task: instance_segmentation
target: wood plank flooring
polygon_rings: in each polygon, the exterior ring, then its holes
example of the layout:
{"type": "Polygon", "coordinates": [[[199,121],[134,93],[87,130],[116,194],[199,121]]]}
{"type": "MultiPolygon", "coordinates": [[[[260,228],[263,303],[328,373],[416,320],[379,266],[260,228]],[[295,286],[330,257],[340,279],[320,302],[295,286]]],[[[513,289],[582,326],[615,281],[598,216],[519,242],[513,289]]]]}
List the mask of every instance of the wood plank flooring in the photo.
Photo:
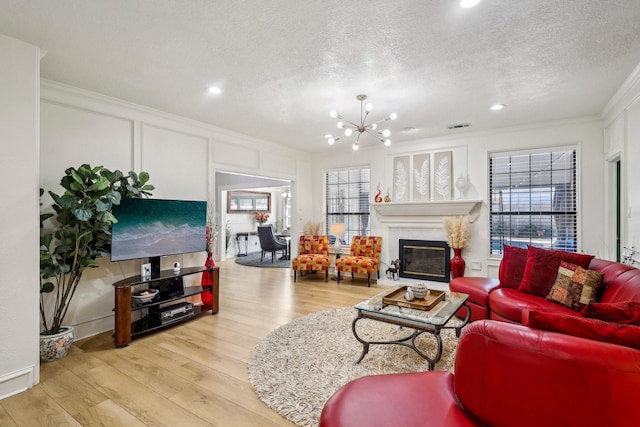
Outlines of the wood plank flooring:
{"type": "Polygon", "coordinates": [[[169,329],[134,340],[127,348],[115,349],[110,331],[76,342],[67,357],[58,361],[41,365],[40,384],[27,391],[0,401],[0,425],[5,426],[293,426],[290,422],[271,410],[257,398],[248,380],[247,360],[254,346],[272,330],[300,316],[332,308],[348,306],[385,290],[379,286],[367,287],[366,278],[346,279],[339,285],[335,281],[324,282],[324,274],[307,274],[294,283],[291,269],[244,267],[231,260],[220,263],[220,313],[213,316],[208,314],[169,329]]]}

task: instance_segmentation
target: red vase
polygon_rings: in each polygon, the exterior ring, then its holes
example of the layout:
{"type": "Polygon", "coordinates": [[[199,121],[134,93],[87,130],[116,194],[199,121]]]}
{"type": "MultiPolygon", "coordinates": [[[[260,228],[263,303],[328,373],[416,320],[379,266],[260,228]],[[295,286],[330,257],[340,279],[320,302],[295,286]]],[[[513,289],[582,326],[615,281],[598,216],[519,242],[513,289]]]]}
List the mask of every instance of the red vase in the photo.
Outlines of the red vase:
{"type": "MultiPolygon", "coordinates": [[[[212,274],[211,270],[207,270],[202,273],[201,284],[202,288],[211,288],[213,284],[212,278],[212,274]]],[[[201,293],[201,300],[203,304],[207,305],[211,305],[213,300],[212,297],[212,291],[208,290],[201,293]]],[[[215,262],[212,253],[207,253],[207,258],[205,262],[205,267],[210,268],[215,266],[215,262]]]]}
{"type": "Polygon", "coordinates": [[[465,261],[461,256],[462,248],[453,248],[454,253],[454,257],[450,261],[450,270],[452,278],[463,277],[465,269],[465,261]]]}

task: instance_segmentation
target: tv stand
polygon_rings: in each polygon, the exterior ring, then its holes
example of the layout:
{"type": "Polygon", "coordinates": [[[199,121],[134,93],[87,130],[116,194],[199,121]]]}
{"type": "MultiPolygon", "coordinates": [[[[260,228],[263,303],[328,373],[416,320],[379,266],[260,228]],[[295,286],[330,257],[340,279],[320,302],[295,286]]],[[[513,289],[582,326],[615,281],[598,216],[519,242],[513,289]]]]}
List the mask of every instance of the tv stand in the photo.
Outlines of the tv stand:
{"type": "Polygon", "coordinates": [[[173,270],[160,271],[157,277],[143,279],[140,275],[129,277],[114,283],[115,291],[115,311],[114,343],[116,347],[126,347],[135,337],[169,327],[202,314],[210,310],[213,315],[218,313],[219,307],[219,267],[190,267],[182,268],[179,274],[174,274],[173,270]],[[162,292],[167,290],[166,286],[177,281],[182,282],[184,277],[207,271],[211,272],[213,286],[207,289],[200,286],[183,286],[181,292],[173,292],[169,286],[169,292],[162,292]],[[148,283],[148,287],[161,290],[159,297],[147,303],[132,307],[131,286],[148,283]],[[212,305],[200,304],[195,304],[187,310],[182,309],[185,304],[180,304],[180,300],[197,295],[210,290],[212,294],[212,305]],[[153,320],[152,312],[164,311],[167,306],[180,305],[180,311],[175,312],[181,316],[176,315],[175,319],[169,322],[159,322],[153,320]],[[131,322],[133,311],[147,310],[147,315],[142,317],[138,320],[131,322]]]}

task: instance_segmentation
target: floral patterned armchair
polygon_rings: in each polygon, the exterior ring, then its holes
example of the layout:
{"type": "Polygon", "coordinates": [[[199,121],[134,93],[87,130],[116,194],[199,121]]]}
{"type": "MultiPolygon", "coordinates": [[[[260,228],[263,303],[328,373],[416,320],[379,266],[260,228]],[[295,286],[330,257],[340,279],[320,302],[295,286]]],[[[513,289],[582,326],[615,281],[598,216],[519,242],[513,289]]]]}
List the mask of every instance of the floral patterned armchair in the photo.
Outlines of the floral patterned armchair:
{"type": "Polygon", "coordinates": [[[354,273],[367,274],[368,286],[372,285],[370,279],[372,273],[377,272],[377,277],[379,278],[380,257],[382,241],[382,237],[376,236],[354,236],[352,240],[350,251],[350,255],[336,259],[337,281],[340,282],[341,278],[341,272],[350,273],[353,279],[354,273]]]}
{"type": "Polygon", "coordinates": [[[292,259],[292,268],[294,272],[294,283],[296,280],[298,270],[301,276],[303,271],[325,271],[325,283],[328,279],[329,261],[329,240],[327,235],[304,235],[300,236],[298,256],[292,259]]]}

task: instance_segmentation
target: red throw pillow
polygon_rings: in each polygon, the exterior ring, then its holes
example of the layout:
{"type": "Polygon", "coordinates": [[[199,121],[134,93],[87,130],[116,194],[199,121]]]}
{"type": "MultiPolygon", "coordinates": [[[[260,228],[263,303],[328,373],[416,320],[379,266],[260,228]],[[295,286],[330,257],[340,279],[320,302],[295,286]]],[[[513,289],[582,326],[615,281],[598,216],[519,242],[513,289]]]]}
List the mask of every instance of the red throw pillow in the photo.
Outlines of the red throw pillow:
{"type": "Polygon", "coordinates": [[[523,292],[539,295],[545,297],[553,286],[562,260],[579,266],[587,270],[590,263],[595,256],[591,255],[538,248],[533,246],[528,246],[527,257],[527,261],[523,277],[518,289],[523,292]]]}
{"type": "Polygon", "coordinates": [[[596,303],[594,302],[587,305],[582,312],[582,316],[588,318],[594,318],[603,321],[640,326],[640,302],[632,301],[627,302],[609,303],[596,303]]]}
{"type": "Polygon", "coordinates": [[[565,261],[561,261],[556,280],[549,293],[546,297],[547,300],[562,304],[577,311],[581,311],[590,303],[596,300],[599,294],[603,281],[603,274],[597,271],[584,269],[577,265],[565,261]]]}
{"type": "Polygon", "coordinates": [[[500,287],[518,289],[523,277],[527,259],[527,249],[514,246],[503,245],[503,257],[500,264],[499,273],[500,287]]]}
{"type": "Polygon", "coordinates": [[[588,339],[630,347],[640,350],[640,326],[627,325],[603,321],[596,319],[574,316],[566,313],[550,312],[543,312],[531,310],[523,312],[523,325],[533,328],[546,331],[556,332],[588,339]]]}

